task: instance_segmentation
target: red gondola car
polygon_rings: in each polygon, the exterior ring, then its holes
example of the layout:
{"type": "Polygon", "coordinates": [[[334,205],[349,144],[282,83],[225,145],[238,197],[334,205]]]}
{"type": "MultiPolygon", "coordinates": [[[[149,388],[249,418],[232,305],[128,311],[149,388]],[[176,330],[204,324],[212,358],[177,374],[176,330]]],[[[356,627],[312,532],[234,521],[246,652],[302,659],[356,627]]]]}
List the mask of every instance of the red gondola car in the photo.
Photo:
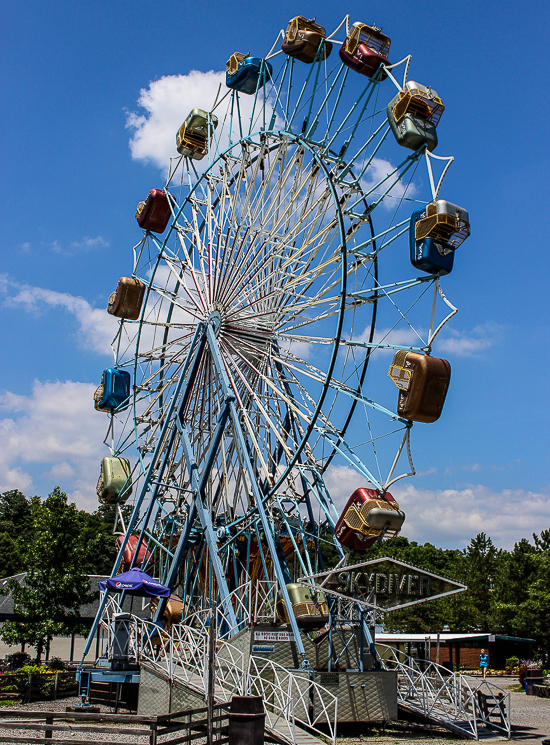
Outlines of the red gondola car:
{"type": "Polygon", "coordinates": [[[146,230],[158,233],[164,233],[172,213],[168,197],[162,189],[152,189],[149,194],[145,202],[140,202],[137,207],[136,218],[140,227],[146,230]]]}
{"type": "MultiPolygon", "coordinates": [[[[388,55],[392,41],[376,27],[357,22],[352,27],[349,34],[346,38],[339,51],[340,60],[346,65],[357,72],[370,78],[374,76],[381,64],[389,65],[388,55]]],[[[383,71],[378,80],[382,81],[387,78],[387,74],[383,71]]]]}
{"type": "Polygon", "coordinates": [[[405,519],[405,514],[391,495],[387,491],[382,497],[375,489],[359,488],[350,497],[335,526],[335,535],[339,542],[344,546],[353,550],[364,550],[372,546],[380,536],[392,537],[398,534],[405,519]]]}
{"type": "MultiPolygon", "coordinates": [[[[127,571],[130,569],[133,558],[135,554],[139,536],[131,535],[129,538],[124,550],[123,557],[123,571],[127,571]]],[[[143,564],[148,562],[150,558],[150,552],[146,550],[146,545],[145,541],[142,541],[134,567],[141,568],[143,564]]],[[[125,537],[120,535],[117,538],[117,549],[119,550],[125,537]]]]}

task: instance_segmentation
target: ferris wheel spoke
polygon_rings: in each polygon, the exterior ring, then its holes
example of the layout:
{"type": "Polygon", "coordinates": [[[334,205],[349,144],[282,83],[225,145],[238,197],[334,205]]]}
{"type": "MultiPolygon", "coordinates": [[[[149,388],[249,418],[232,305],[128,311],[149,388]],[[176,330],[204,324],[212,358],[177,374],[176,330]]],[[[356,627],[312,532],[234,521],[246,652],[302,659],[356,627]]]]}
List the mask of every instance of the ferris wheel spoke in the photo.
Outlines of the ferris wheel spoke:
{"type": "MultiPolygon", "coordinates": [[[[244,386],[254,407],[262,416],[270,431],[275,437],[290,458],[292,454],[286,443],[286,439],[281,435],[279,430],[281,422],[275,423],[266,409],[263,404],[260,396],[258,396],[253,388],[249,383],[246,377],[242,372],[238,365],[233,364],[232,367],[244,386]]],[[[230,362],[232,359],[231,355],[227,356],[230,362]]],[[[286,433],[288,437],[290,433],[286,433]]]]}
{"type": "MultiPolygon", "coordinates": [[[[307,415],[312,413],[307,410],[302,411],[298,406],[293,398],[289,397],[284,390],[284,386],[279,382],[275,382],[275,379],[271,377],[253,365],[252,361],[245,356],[236,346],[227,339],[223,342],[241,361],[243,365],[250,369],[263,383],[266,388],[270,390],[272,395],[279,398],[288,408],[293,410],[295,414],[305,421],[308,426],[312,420],[307,415]]],[[[253,345],[241,342],[244,347],[254,349],[253,345]]],[[[269,356],[274,359],[272,352],[269,356]]]]}

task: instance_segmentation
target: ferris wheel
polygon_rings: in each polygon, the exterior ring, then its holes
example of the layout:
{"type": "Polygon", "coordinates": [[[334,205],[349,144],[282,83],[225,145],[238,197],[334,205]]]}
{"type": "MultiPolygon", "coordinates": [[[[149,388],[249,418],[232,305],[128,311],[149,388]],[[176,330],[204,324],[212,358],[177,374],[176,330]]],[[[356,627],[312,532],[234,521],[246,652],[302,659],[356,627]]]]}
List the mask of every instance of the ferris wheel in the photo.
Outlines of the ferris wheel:
{"type": "Polygon", "coordinates": [[[329,622],[332,612],[326,599],[295,582],[323,570],[323,544],[333,545],[340,556],[398,533],[406,517],[388,489],[399,479],[414,474],[411,446],[412,422],[431,423],[440,416],[450,379],[450,363],[431,354],[435,337],[456,310],[444,293],[439,279],[452,270],[455,251],[469,233],[468,212],[438,196],[452,157],[436,156],[437,125],[445,107],[436,91],[408,79],[410,55],[393,65],[389,61],[390,38],[375,27],[345,19],[331,35],[316,22],[297,16],[262,58],[234,52],[228,60],[226,80],[213,103],[198,101],[176,134],[176,150],[164,188],[152,190],[135,215],[144,233],[134,249],[131,275],[120,279],[108,308],[121,322],[113,344],[114,366],[105,371],[95,407],[108,413],[109,422],[98,490],[100,501],[118,505],[120,538],[115,571],[138,565],[169,586],[181,602],[181,614],[189,615],[212,600],[225,607],[230,629],[239,628],[238,612],[228,599],[239,587],[255,593],[260,582],[271,582],[279,620],[296,632],[329,622]],[[133,502],[132,516],[126,520],[120,507],[133,502]],[[353,485],[344,496],[338,482],[353,485]]]}

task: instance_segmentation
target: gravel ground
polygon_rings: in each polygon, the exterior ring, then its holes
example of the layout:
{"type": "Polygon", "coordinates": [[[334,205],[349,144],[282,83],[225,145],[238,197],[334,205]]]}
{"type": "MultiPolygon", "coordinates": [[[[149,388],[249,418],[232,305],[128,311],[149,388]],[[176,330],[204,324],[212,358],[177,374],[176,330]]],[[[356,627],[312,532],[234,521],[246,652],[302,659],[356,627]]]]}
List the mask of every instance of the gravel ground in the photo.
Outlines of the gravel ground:
{"type": "MultiPolygon", "coordinates": [[[[550,737],[550,699],[527,696],[522,692],[511,691],[512,739],[523,745],[541,745],[542,740],[550,737]]],[[[346,732],[342,726],[337,745],[378,745],[391,745],[395,743],[414,743],[414,745],[449,745],[466,742],[439,728],[403,726],[399,728],[373,729],[362,733],[346,732]]],[[[81,702],[78,697],[47,701],[39,701],[29,704],[0,707],[0,715],[5,718],[12,709],[22,709],[32,711],[47,711],[64,712],[67,706],[74,706],[81,702]]],[[[106,741],[134,743],[146,743],[149,739],[143,736],[123,735],[116,732],[117,725],[113,725],[113,732],[104,734],[86,733],[78,733],[78,739],[88,739],[93,743],[100,738],[106,741]]],[[[2,741],[2,732],[7,736],[24,736],[26,731],[14,729],[0,731],[0,744],[2,741]]],[[[490,680],[508,691],[512,687],[510,679],[495,679],[490,680]]],[[[111,708],[102,706],[100,710],[104,713],[112,713],[111,708]]],[[[70,732],[58,733],[65,739],[70,739],[70,732]]],[[[34,737],[43,736],[39,732],[29,733],[34,737]]],[[[196,740],[193,745],[202,745],[203,740],[196,740]]],[[[124,709],[118,713],[127,713],[124,709]]],[[[133,725],[122,725],[126,728],[133,725]]],[[[158,738],[161,743],[163,738],[158,738]]]]}

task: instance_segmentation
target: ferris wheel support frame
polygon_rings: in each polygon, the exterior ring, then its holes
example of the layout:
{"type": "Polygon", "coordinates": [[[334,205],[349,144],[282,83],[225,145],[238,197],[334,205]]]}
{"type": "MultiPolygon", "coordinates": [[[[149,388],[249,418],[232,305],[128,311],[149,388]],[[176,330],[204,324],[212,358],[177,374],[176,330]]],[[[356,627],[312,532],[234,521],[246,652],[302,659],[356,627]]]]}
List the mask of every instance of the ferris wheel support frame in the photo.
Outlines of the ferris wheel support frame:
{"type": "MultiPolygon", "coordinates": [[[[211,517],[203,502],[203,494],[224,431],[230,418],[232,424],[239,459],[249,478],[255,501],[255,505],[273,561],[273,567],[282,597],[287,608],[293,607],[286,586],[290,580],[288,570],[281,562],[264,504],[265,497],[261,493],[249,458],[236,404],[220,353],[215,331],[216,319],[212,317],[205,323],[199,323],[192,342],[154,454],[114,565],[113,572],[118,570],[130,535],[139,518],[140,511],[146,497],[150,493],[150,502],[143,522],[131,565],[132,569],[137,559],[153,510],[166,465],[172,453],[173,440],[178,432],[191,483],[190,488],[192,499],[187,517],[168,570],[166,584],[172,590],[188,543],[192,527],[198,515],[202,526],[209,551],[211,564],[217,581],[220,600],[231,626],[230,636],[237,632],[238,624],[235,612],[228,598],[230,593],[222,563],[217,548],[217,542],[211,517]],[[183,421],[183,412],[195,381],[195,377],[206,346],[211,354],[223,393],[223,405],[219,414],[215,432],[206,455],[203,460],[200,474],[187,428],[183,421]],[[167,436],[170,440],[165,447],[167,436]]],[[[109,591],[105,590],[84,649],[81,665],[88,653],[107,603],[109,591]]],[[[306,670],[309,666],[301,636],[294,614],[290,612],[289,617],[298,652],[302,658],[302,667],[306,670]]],[[[156,623],[163,615],[166,599],[158,603],[154,618],[156,623]]]]}

